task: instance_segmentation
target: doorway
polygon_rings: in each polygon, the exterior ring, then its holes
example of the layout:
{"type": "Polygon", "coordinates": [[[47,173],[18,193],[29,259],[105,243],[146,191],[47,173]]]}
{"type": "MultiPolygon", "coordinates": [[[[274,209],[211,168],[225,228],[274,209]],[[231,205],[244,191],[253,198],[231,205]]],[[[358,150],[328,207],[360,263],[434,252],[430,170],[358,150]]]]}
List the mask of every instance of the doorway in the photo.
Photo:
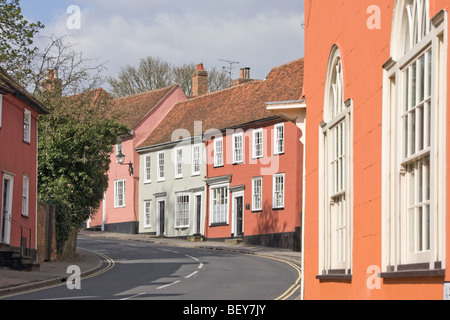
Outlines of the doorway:
{"type": "Polygon", "coordinates": [[[0,241],[6,244],[10,244],[11,222],[11,218],[13,195],[13,176],[8,174],[3,174],[2,187],[3,187],[2,191],[2,195],[1,228],[1,236],[0,241]]]}
{"type": "Polygon", "coordinates": [[[233,236],[236,237],[243,237],[244,235],[244,199],[243,192],[238,192],[233,195],[233,199],[234,225],[233,236]]]}
{"type": "Polygon", "coordinates": [[[194,235],[201,235],[201,226],[202,206],[202,196],[200,193],[199,195],[195,195],[195,226],[194,235]]]}
{"type": "Polygon", "coordinates": [[[157,200],[157,236],[164,236],[165,234],[165,199],[159,199],[161,200],[157,200]]]}

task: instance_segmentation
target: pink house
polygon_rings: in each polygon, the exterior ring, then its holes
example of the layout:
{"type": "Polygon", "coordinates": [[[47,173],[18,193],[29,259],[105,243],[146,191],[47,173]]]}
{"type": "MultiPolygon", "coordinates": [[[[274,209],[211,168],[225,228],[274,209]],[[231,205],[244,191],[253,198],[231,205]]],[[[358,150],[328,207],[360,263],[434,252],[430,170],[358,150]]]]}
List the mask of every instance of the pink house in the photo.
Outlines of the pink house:
{"type": "Polygon", "coordinates": [[[119,120],[131,129],[128,134],[119,137],[111,156],[111,163],[109,173],[109,185],[101,206],[88,223],[87,227],[100,229],[104,231],[133,234],[138,233],[139,213],[138,201],[139,197],[139,155],[135,152],[136,147],[147,139],[176,103],[187,99],[179,85],[169,87],[120,98],[113,100],[111,108],[113,113],[120,116],[119,120]],[[119,155],[124,156],[121,164],[119,155]]]}
{"type": "Polygon", "coordinates": [[[1,182],[0,187],[1,203],[0,226],[0,245],[3,253],[9,250],[22,248],[22,253],[36,257],[36,227],[37,205],[37,133],[38,115],[43,114],[49,114],[44,105],[33,97],[0,67],[0,144],[2,151],[0,155],[0,166],[1,182]]]}

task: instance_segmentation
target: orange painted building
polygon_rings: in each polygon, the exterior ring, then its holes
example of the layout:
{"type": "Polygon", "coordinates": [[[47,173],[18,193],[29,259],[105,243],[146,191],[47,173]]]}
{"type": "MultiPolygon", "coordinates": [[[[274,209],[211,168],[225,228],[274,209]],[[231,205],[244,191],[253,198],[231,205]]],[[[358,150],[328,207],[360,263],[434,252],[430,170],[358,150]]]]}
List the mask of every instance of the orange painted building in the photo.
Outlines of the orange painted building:
{"type": "Polygon", "coordinates": [[[448,128],[450,97],[448,93],[450,70],[448,45],[449,35],[448,13],[450,6],[449,0],[357,0],[305,0],[305,81],[304,90],[307,108],[305,167],[305,203],[303,281],[302,293],[304,299],[443,299],[450,277],[447,267],[450,261],[449,233],[450,229],[447,177],[450,166],[447,156],[450,140],[448,128]]]}

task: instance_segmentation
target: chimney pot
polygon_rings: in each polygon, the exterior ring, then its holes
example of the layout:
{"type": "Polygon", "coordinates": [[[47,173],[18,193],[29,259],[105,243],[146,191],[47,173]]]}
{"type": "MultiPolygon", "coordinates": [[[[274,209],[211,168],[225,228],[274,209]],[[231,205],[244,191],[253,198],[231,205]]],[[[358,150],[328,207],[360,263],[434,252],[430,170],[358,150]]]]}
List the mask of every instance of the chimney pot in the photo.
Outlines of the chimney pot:
{"type": "Polygon", "coordinates": [[[203,64],[199,64],[198,66],[197,64],[197,69],[194,73],[192,79],[192,93],[194,97],[206,94],[208,93],[208,75],[207,71],[204,70],[203,64]]]}

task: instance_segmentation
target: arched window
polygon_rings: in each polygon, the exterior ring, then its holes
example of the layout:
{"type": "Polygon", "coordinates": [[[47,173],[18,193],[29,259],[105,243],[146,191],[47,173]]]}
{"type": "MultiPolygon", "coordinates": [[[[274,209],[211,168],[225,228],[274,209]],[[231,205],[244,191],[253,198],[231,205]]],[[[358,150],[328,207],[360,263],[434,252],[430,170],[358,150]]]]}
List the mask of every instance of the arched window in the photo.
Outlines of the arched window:
{"type": "Polygon", "coordinates": [[[320,169],[322,174],[320,181],[321,196],[320,200],[321,264],[320,276],[328,277],[339,276],[351,276],[352,240],[352,183],[351,166],[352,150],[351,146],[352,136],[351,101],[344,102],[344,86],[343,67],[340,53],[338,48],[334,46],[330,55],[325,87],[324,120],[321,125],[320,169]]]}
{"type": "Polygon", "coordinates": [[[419,267],[424,270],[441,268],[444,262],[443,255],[444,228],[442,228],[445,211],[445,183],[444,174],[446,145],[445,104],[444,84],[446,80],[444,45],[444,12],[429,20],[429,0],[400,0],[396,2],[391,43],[392,58],[385,64],[383,118],[383,264],[386,272],[406,270],[419,267]]]}

